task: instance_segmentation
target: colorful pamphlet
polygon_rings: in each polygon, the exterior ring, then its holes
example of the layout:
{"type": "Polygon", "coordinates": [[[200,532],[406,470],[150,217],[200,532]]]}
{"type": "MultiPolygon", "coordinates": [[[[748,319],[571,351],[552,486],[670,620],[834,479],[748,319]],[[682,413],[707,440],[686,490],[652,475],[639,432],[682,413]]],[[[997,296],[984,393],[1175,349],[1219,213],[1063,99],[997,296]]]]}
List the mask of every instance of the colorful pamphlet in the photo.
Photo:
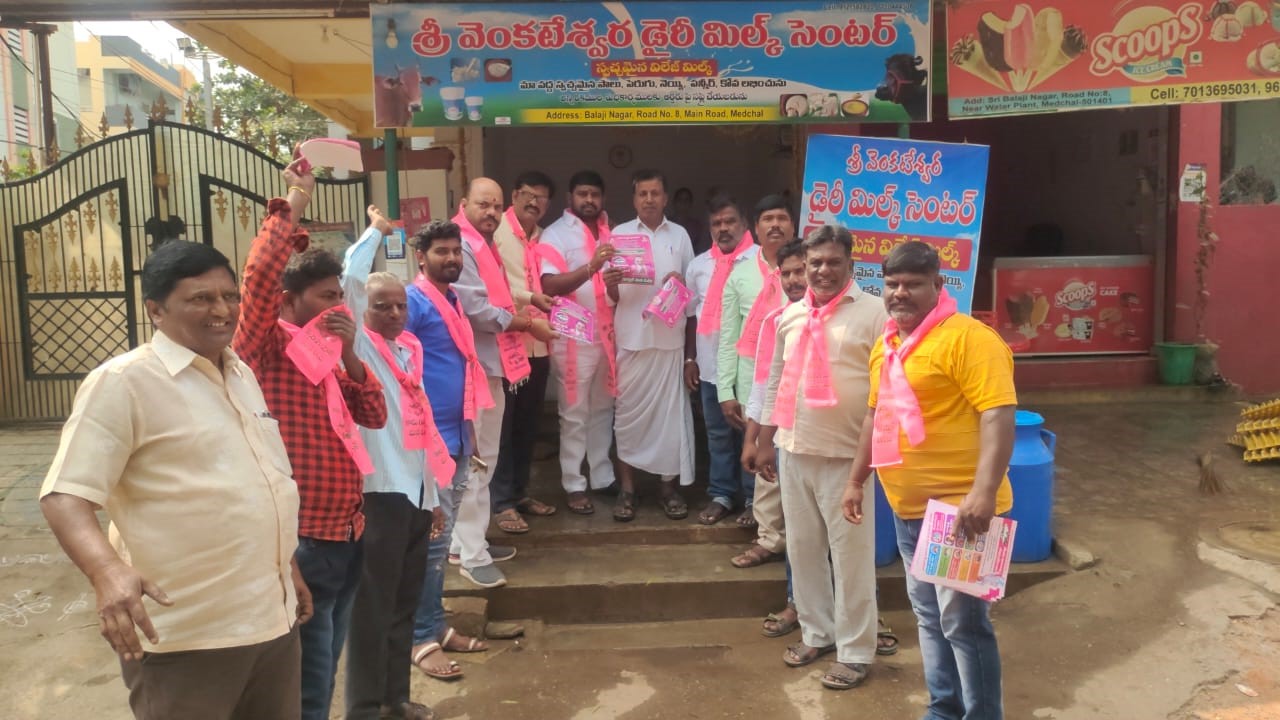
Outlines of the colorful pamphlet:
{"type": "Polygon", "coordinates": [[[549,315],[549,322],[551,326],[561,337],[585,344],[590,344],[594,342],[595,330],[595,320],[592,311],[568,298],[562,297],[556,297],[549,315]]]}
{"type": "Polygon", "coordinates": [[[642,317],[646,319],[656,317],[669,327],[674,327],[677,321],[684,316],[684,311],[693,297],[693,292],[675,277],[669,277],[642,312],[642,317]]]}
{"type": "Polygon", "coordinates": [[[654,284],[655,278],[654,262],[649,238],[641,233],[631,235],[612,235],[611,240],[615,253],[609,261],[609,267],[623,270],[622,283],[650,285],[654,284]]]}
{"type": "Polygon", "coordinates": [[[958,508],[935,500],[929,500],[910,570],[916,579],[950,588],[990,602],[1002,598],[1005,594],[1017,522],[1008,518],[994,517],[988,532],[972,540],[956,537],[958,508]]]}

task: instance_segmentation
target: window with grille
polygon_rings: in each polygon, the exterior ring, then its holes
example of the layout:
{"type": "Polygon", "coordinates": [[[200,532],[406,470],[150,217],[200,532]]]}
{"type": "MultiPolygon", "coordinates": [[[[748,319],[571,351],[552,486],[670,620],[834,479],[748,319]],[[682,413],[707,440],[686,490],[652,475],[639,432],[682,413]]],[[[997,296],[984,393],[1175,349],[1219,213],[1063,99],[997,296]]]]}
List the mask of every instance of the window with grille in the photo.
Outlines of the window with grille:
{"type": "Polygon", "coordinates": [[[30,143],[29,115],[26,109],[18,107],[13,107],[14,127],[14,140],[19,143],[26,144],[30,143]]]}

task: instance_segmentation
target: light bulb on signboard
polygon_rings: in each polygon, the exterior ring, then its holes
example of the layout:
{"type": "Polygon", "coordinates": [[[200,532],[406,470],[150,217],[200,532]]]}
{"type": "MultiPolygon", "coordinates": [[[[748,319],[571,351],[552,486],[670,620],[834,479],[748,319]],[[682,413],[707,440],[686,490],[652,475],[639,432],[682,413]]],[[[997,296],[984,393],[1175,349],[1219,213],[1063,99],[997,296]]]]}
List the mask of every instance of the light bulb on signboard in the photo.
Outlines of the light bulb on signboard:
{"type": "Polygon", "coordinates": [[[388,19],[387,24],[387,34],[385,40],[387,48],[394,49],[398,47],[398,38],[396,34],[396,23],[394,19],[388,19]]]}

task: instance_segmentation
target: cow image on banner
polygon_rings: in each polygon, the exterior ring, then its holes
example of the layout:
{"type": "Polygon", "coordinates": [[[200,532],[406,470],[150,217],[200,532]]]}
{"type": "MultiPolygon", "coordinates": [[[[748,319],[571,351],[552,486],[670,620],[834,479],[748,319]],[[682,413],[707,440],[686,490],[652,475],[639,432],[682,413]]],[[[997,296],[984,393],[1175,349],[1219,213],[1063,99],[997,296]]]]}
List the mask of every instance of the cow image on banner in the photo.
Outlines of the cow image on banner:
{"type": "Polygon", "coordinates": [[[804,176],[804,191],[798,225],[803,236],[827,223],[843,226],[853,234],[854,279],[862,290],[879,297],[883,294],[882,260],[895,246],[910,241],[924,241],[939,251],[943,279],[960,312],[970,313],[972,306],[988,168],[989,147],[978,145],[832,135],[811,135],[808,140],[804,176]]]}

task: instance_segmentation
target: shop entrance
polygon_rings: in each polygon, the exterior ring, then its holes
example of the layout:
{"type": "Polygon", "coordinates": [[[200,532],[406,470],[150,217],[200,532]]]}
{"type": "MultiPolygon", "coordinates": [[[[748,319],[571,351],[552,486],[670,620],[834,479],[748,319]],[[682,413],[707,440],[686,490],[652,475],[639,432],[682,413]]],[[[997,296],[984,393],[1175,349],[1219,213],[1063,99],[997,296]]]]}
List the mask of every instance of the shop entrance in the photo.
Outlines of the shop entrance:
{"type": "Polygon", "coordinates": [[[548,174],[559,186],[544,222],[553,222],[563,211],[568,178],[576,171],[586,169],[598,171],[606,182],[606,208],[614,224],[634,218],[629,178],[637,169],[654,168],[666,173],[671,199],[681,187],[692,193],[691,218],[682,217],[682,210],[669,206],[668,217],[686,226],[697,249],[706,249],[710,241],[706,234],[705,202],[717,191],[727,192],[737,199],[748,212],[758,199],[770,193],[788,193],[798,204],[802,148],[796,148],[793,138],[802,135],[787,125],[729,125],[721,126],[549,127],[487,128],[484,132],[484,173],[505,185],[520,172],[534,168],[548,174]]]}

